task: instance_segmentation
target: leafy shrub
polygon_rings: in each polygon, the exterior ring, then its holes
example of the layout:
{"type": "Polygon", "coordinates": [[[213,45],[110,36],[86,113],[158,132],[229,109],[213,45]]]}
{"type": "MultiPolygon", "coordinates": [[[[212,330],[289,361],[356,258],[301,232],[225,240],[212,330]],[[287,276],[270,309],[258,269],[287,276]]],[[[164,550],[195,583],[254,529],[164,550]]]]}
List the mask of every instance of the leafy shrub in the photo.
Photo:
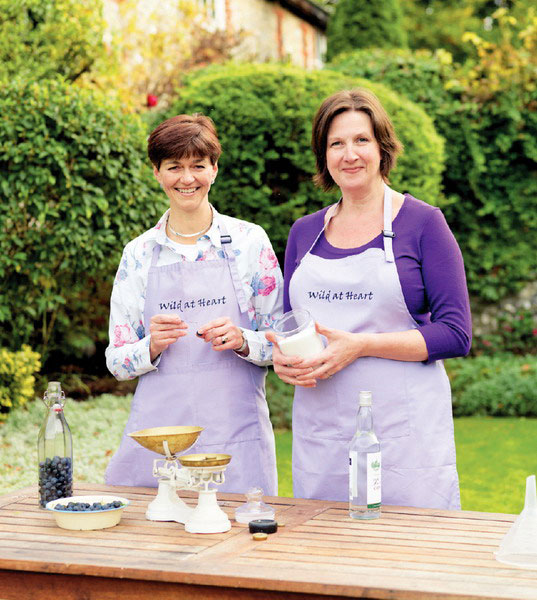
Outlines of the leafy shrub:
{"type": "Polygon", "coordinates": [[[13,352],[5,348],[0,348],[0,421],[5,420],[10,410],[15,407],[22,406],[34,398],[34,389],[35,379],[34,375],[39,371],[41,365],[40,356],[37,352],[32,351],[29,346],[23,345],[21,350],[13,352]]]}
{"type": "Polygon", "coordinates": [[[275,429],[291,429],[292,421],[292,410],[294,391],[294,386],[284,383],[275,373],[272,369],[269,369],[268,375],[266,381],[266,393],[267,401],[269,406],[271,423],[275,429]]]}
{"type": "MultiPolygon", "coordinates": [[[[511,61],[504,55],[517,52],[512,46],[494,54],[498,59],[492,62],[489,54],[495,47],[489,44],[485,55],[478,59],[475,67],[483,77],[490,72],[497,90],[491,98],[482,95],[483,87],[472,79],[465,79],[464,72],[450,67],[447,54],[404,51],[364,50],[341,56],[330,67],[349,76],[363,77],[382,82],[408,97],[423,108],[432,118],[438,131],[446,140],[446,167],[443,178],[444,198],[439,201],[463,251],[471,294],[487,301],[495,301],[520,290],[525,283],[535,278],[534,241],[537,235],[537,219],[533,205],[537,192],[537,121],[534,108],[537,101],[537,88],[526,85],[528,74],[507,78],[503,90],[495,77],[495,68],[511,61]]],[[[518,58],[519,71],[535,72],[535,66],[518,58]]]]}
{"type": "Polygon", "coordinates": [[[95,93],[58,81],[27,82],[15,81],[4,88],[0,103],[0,194],[3,207],[0,217],[0,277],[4,283],[0,292],[0,344],[17,349],[24,342],[40,348],[44,359],[52,347],[82,332],[90,339],[95,339],[97,329],[106,328],[106,322],[96,300],[98,288],[111,283],[124,243],[154,223],[164,207],[145,155],[146,133],[137,117],[122,114],[114,104],[95,93]]]}
{"type": "Polygon", "coordinates": [[[513,312],[503,311],[498,314],[496,326],[490,332],[478,337],[474,334],[472,347],[472,351],[476,354],[491,354],[499,350],[519,355],[530,354],[537,354],[537,318],[534,312],[527,309],[522,308],[513,312]]]}
{"type": "Polygon", "coordinates": [[[211,199],[220,211],[260,224],[266,229],[279,255],[283,253],[290,225],[298,218],[319,209],[336,198],[334,194],[325,194],[313,185],[311,178],[315,171],[314,155],[310,148],[312,119],[322,100],[337,90],[365,85],[376,93],[392,118],[406,149],[391,177],[394,187],[408,189],[417,196],[433,201],[438,197],[443,161],[442,142],[427,116],[410,101],[397,96],[385,87],[358,79],[347,78],[330,71],[307,72],[297,67],[278,65],[254,65],[244,64],[212,67],[189,75],[169,113],[159,115],[159,119],[181,113],[201,112],[214,119],[224,151],[219,161],[220,175],[211,192],[211,199]]]}
{"type": "Polygon", "coordinates": [[[497,10],[492,16],[496,41],[487,41],[474,34],[468,37],[475,47],[475,54],[457,74],[458,85],[462,87],[463,97],[471,106],[465,129],[469,135],[470,159],[468,166],[468,178],[471,194],[452,206],[453,217],[466,223],[465,237],[471,253],[472,267],[479,274],[480,294],[484,299],[496,300],[520,289],[525,282],[535,280],[537,273],[535,256],[535,240],[537,236],[537,217],[534,207],[537,190],[537,85],[537,15],[534,7],[520,14],[518,20],[504,8],[497,10]],[[468,214],[474,214],[476,218],[468,221],[468,214]]]}
{"type": "Polygon", "coordinates": [[[453,411],[455,416],[477,415],[506,416],[537,416],[537,358],[533,356],[516,356],[508,354],[498,354],[491,356],[481,356],[473,358],[450,359],[446,364],[451,383],[453,398],[453,411]]]}
{"type": "Polygon", "coordinates": [[[104,30],[104,22],[102,16],[102,3],[90,0],[5,0],[0,0],[0,73],[9,80],[14,76],[30,77],[36,80],[43,78],[60,76],[73,81],[90,69],[93,64],[105,51],[102,41],[104,30]]]}
{"type": "Polygon", "coordinates": [[[407,46],[407,36],[402,24],[402,13],[399,0],[385,0],[378,2],[347,0],[339,0],[327,26],[327,58],[330,59],[342,52],[358,48],[375,47],[392,48],[403,47],[407,46]]]}

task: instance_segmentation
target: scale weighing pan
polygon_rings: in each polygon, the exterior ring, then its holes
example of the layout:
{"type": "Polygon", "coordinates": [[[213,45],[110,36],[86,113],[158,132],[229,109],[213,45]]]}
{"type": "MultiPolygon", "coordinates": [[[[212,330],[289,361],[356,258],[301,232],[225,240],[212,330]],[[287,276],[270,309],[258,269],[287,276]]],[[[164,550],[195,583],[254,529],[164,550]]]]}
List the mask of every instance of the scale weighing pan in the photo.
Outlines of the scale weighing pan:
{"type": "Polygon", "coordinates": [[[167,426],[144,429],[130,433],[127,435],[134,439],[142,446],[147,449],[162,455],[167,455],[166,449],[163,442],[167,442],[170,454],[174,455],[179,452],[186,450],[196,442],[203,428],[196,426],[167,426]]]}
{"type": "Polygon", "coordinates": [[[187,467],[211,467],[227,465],[231,459],[231,455],[225,454],[205,454],[195,454],[185,455],[178,458],[182,466],[187,467]]]}

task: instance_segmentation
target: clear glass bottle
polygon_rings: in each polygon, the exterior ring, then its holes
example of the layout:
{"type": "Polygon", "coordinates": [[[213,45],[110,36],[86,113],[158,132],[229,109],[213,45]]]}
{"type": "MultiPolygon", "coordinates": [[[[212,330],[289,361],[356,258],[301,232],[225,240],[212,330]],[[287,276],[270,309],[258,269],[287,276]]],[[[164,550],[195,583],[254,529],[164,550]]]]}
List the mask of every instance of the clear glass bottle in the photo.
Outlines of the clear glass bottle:
{"type": "Polygon", "coordinates": [[[349,513],[352,518],[359,519],[372,519],[379,518],[381,513],[381,458],[380,445],[373,429],[372,404],[372,394],[368,391],[360,391],[356,433],[353,438],[349,450],[349,513]]]}
{"type": "Polygon", "coordinates": [[[246,493],[247,503],[236,508],[235,513],[235,520],[240,523],[248,523],[253,520],[260,519],[274,519],[275,511],[272,507],[263,502],[263,489],[258,487],[252,487],[246,493]]]}
{"type": "Polygon", "coordinates": [[[63,408],[65,401],[65,395],[59,382],[49,382],[43,400],[48,410],[45,420],[39,431],[38,440],[39,505],[44,508],[47,502],[59,498],[72,496],[73,471],[72,440],[71,432],[64,415],[63,408]]]}

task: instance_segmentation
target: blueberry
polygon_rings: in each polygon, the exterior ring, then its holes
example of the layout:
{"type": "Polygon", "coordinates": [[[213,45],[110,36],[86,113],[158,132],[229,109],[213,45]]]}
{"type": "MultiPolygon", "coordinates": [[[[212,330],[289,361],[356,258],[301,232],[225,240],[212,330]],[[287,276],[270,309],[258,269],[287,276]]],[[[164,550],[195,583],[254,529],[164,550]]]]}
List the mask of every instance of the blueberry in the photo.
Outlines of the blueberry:
{"type": "Polygon", "coordinates": [[[47,500],[65,497],[72,495],[72,471],[71,466],[72,462],[69,457],[63,457],[55,456],[52,458],[48,457],[39,463],[39,494],[41,506],[47,500]]]}

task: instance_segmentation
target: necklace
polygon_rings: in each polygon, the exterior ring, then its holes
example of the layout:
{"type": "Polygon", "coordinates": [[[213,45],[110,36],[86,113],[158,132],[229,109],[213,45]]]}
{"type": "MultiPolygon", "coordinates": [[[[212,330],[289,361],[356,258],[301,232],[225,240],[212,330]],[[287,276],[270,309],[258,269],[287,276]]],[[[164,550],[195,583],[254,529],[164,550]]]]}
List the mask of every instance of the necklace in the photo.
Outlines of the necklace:
{"type": "Polygon", "coordinates": [[[211,227],[213,219],[211,217],[211,221],[210,224],[199,231],[191,234],[185,234],[177,232],[172,228],[169,222],[169,218],[167,221],[167,224],[170,230],[175,236],[187,238],[191,238],[200,235],[206,231],[211,227]]]}

